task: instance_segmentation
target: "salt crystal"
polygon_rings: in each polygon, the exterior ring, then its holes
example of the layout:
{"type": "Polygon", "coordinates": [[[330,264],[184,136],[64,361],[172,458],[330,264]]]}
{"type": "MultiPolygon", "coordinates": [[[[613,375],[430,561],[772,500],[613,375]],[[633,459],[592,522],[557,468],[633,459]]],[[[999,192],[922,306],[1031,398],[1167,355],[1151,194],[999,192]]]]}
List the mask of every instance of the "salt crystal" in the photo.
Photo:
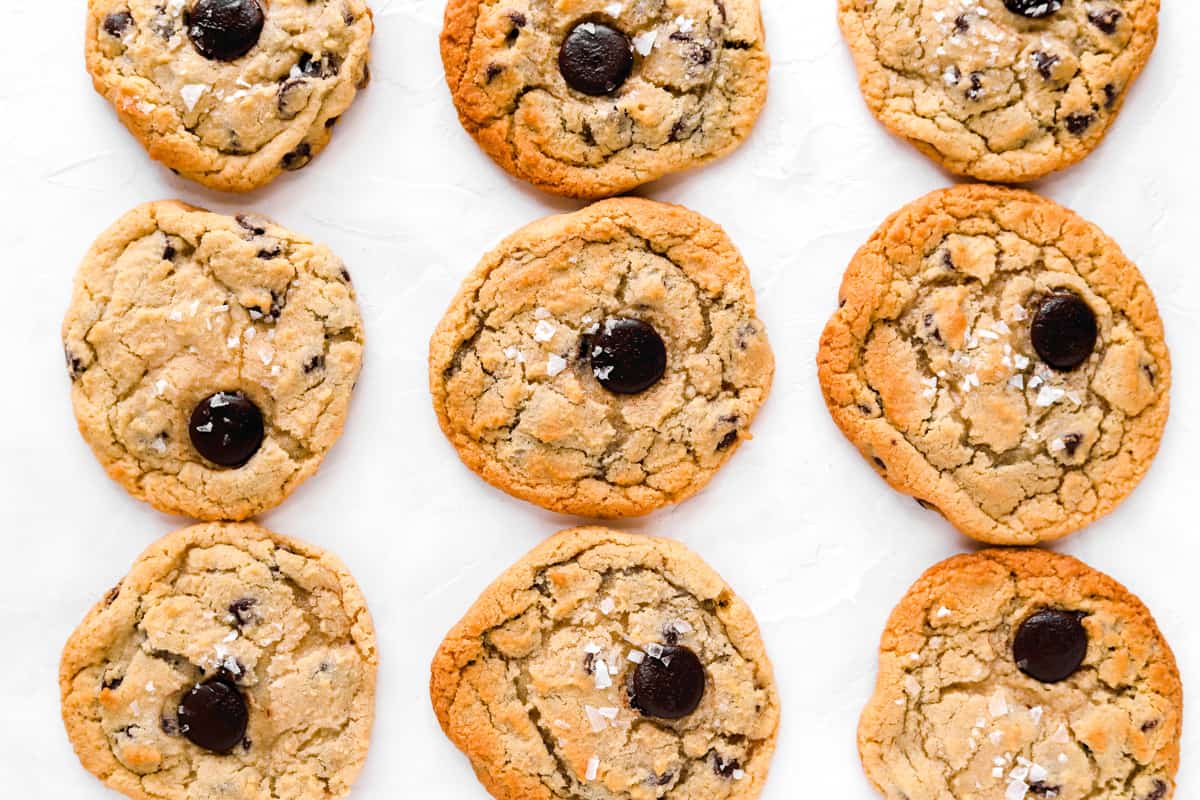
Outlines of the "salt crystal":
{"type": "Polygon", "coordinates": [[[1002,717],[1008,714],[1009,709],[1005,695],[1002,691],[998,691],[989,699],[989,710],[993,718],[1002,717]]]}
{"type": "Polygon", "coordinates": [[[657,31],[651,30],[637,36],[633,37],[633,44],[638,53],[644,57],[649,56],[655,46],[657,38],[657,31]]]}
{"type": "Polygon", "coordinates": [[[607,663],[603,660],[597,659],[594,663],[594,684],[596,689],[602,690],[610,688],[613,684],[609,672],[607,663]]]}
{"type": "Polygon", "coordinates": [[[619,17],[623,10],[623,3],[612,3],[605,7],[605,12],[612,17],[619,17]]]}
{"type": "Polygon", "coordinates": [[[534,319],[539,320],[549,319],[551,315],[549,311],[543,307],[537,307],[534,312],[534,319]]]}
{"type": "Polygon", "coordinates": [[[534,331],[534,339],[539,342],[547,342],[554,338],[556,327],[552,324],[544,320],[540,320],[537,324],[534,331]]]}
{"type": "Polygon", "coordinates": [[[1021,354],[1017,354],[1012,358],[1017,369],[1024,370],[1029,366],[1030,362],[1029,358],[1021,354]]]}
{"type": "Polygon", "coordinates": [[[1039,392],[1035,402],[1039,407],[1047,407],[1052,405],[1062,399],[1066,394],[1062,389],[1044,384],[1039,392]]]}
{"type": "Polygon", "coordinates": [[[602,613],[609,616],[615,609],[615,603],[612,598],[605,596],[600,602],[599,607],[602,613]]]}
{"type": "Polygon", "coordinates": [[[945,618],[951,616],[953,612],[948,608],[943,606],[938,610],[937,615],[938,618],[945,618]]]}
{"type": "Polygon", "coordinates": [[[1029,785],[1022,780],[1013,780],[1009,782],[1005,795],[1005,800],[1025,800],[1028,794],[1029,789],[1029,785]]]}
{"type": "Polygon", "coordinates": [[[599,756],[592,756],[589,760],[587,765],[586,780],[593,781],[597,778],[600,761],[599,756]]]}
{"type": "Polygon", "coordinates": [[[546,370],[549,377],[554,377],[563,372],[567,366],[567,361],[560,356],[551,354],[549,357],[546,370]]]}
{"type": "Polygon", "coordinates": [[[646,655],[645,653],[639,650],[632,650],[627,655],[627,660],[632,663],[639,664],[644,662],[646,655]]]}
{"type": "Polygon", "coordinates": [[[1008,383],[1015,388],[1022,391],[1025,387],[1024,375],[1017,374],[1010,377],[1008,383]]]}
{"type": "Polygon", "coordinates": [[[200,98],[210,87],[205,84],[186,84],[180,90],[180,95],[183,100],[186,107],[189,112],[193,111],[200,98]]]}
{"type": "Polygon", "coordinates": [[[599,710],[589,705],[585,705],[584,710],[593,732],[601,732],[607,728],[607,721],[599,714],[599,710]]]}

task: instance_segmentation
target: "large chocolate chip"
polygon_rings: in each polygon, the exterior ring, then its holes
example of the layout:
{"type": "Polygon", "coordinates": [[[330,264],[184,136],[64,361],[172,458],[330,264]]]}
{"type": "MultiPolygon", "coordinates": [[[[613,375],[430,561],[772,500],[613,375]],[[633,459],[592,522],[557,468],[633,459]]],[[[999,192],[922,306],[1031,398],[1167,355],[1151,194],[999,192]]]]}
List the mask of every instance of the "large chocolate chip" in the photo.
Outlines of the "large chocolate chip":
{"type": "Polygon", "coordinates": [[[591,364],[596,378],[609,391],[619,394],[639,394],[655,384],[664,376],[667,361],[666,350],[663,340],[652,326],[639,320],[626,318],[614,318],[604,322],[597,333],[588,340],[591,364]]]}
{"type": "Polygon", "coordinates": [[[645,716],[671,720],[686,717],[696,710],[702,700],[706,683],[705,671],[697,655],[688,648],[680,646],[663,646],[659,656],[647,656],[631,675],[629,682],[629,693],[631,705],[645,716]]]}
{"type": "Polygon", "coordinates": [[[1004,0],[1005,6],[1011,12],[1029,18],[1037,19],[1046,17],[1059,11],[1063,5],[1063,0],[1004,0]]]}
{"type": "Polygon", "coordinates": [[[633,68],[633,49],[629,38],[623,33],[601,22],[587,21],[577,25],[568,33],[561,46],[559,54],[559,66],[561,74],[571,88],[591,96],[602,96],[614,93],[628,78],[633,68]]]}
{"type": "Polygon", "coordinates": [[[1058,291],[1043,299],[1034,317],[1031,330],[1031,337],[1034,348],[1045,363],[1058,371],[1072,371],[1086,361],[1094,350],[1098,336],[1098,326],[1095,314],[1087,303],[1072,291],[1058,291]]]}
{"type": "Polygon", "coordinates": [[[193,446],[207,460],[224,467],[240,467],[250,460],[260,448],[264,438],[264,423],[262,414],[258,407],[241,392],[218,392],[200,402],[191,415],[189,431],[193,446]]]}
{"type": "Polygon", "coordinates": [[[134,22],[132,15],[127,11],[108,14],[103,21],[103,29],[109,35],[115,38],[122,38],[127,30],[134,22]]]}
{"type": "Polygon", "coordinates": [[[259,41],[265,22],[265,16],[260,0],[195,0],[186,17],[189,37],[198,52],[210,60],[233,61],[248,53],[259,41]]]}
{"type": "Polygon", "coordinates": [[[1032,615],[1022,623],[1013,641],[1013,655],[1019,669],[1026,674],[1043,683],[1059,683],[1074,674],[1086,657],[1088,646],[1088,637],[1079,613],[1053,609],[1045,609],[1032,615]]]}
{"type": "Polygon", "coordinates": [[[194,744],[217,753],[228,753],[243,740],[248,725],[248,710],[245,700],[237,687],[224,677],[217,677],[195,686],[181,699],[177,714],[179,729],[194,744]]]}

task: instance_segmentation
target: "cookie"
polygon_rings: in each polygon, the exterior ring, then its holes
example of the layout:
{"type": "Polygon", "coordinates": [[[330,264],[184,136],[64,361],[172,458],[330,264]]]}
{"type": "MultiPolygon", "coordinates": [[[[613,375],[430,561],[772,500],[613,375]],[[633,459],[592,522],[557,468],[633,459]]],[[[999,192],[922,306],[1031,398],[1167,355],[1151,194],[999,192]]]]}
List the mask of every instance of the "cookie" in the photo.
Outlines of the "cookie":
{"type": "Polygon", "coordinates": [[[720,227],[684,208],[625,197],[599,203],[579,212],[543,219],[514,234],[486,256],[466,281],[431,340],[430,383],[439,423],[467,465],[493,485],[513,495],[561,513],[606,518],[640,515],[688,497],[701,489],[738,448],[771,386],[774,362],[743,260],[720,227]]]}
{"type": "Polygon", "coordinates": [[[209,187],[227,191],[247,191],[265,185],[282,173],[304,167],[327,145],[334,125],[369,79],[368,50],[373,28],[371,12],[362,0],[138,0],[88,0],[86,59],[96,90],[113,104],[120,119],[153,157],[176,172],[209,187]]]}
{"type": "Polygon", "coordinates": [[[646,2],[593,0],[535,3],[525,0],[448,0],[441,46],[445,73],[462,124],[492,159],[508,172],[549,192],[590,199],[618,194],[668,174],[704,164],[732,151],[748,136],[765,102],[769,64],[758,0],[681,0],[646,2]]]}
{"type": "Polygon", "coordinates": [[[892,615],[882,639],[878,686],[860,722],[860,753],[870,782],[889,800],[943,799],[1070,800],[1170,800],[1174,793],[1182,720],[1182,687],[1174,658],[1148,610],[1120,584],[1071,557],[1038,550],[993,550],[953,558],[931,569],[917,582],[892,615]]]}
{"type": "Polygon", "coordinates": [[[742,800],[760,796],[775,746],[779,709],[773,673],[751,611],[701,559],[678,543],[598,528],[567,530],[538,546],[490,586],[442,644],[432,664],[431,695],[435,711],[447,736],[468,756],[482,784],[498,800],[548,800],[565,796],[614,800],[742,800]]]}
{"type": "Polygon", "coordinates": [[[331,251],[256,215],[222,216],[170,201],[143,205],[120,218],[93,246],[79,269],[62,333],[79,429],[110,476],[135,496],[166,512],[209,520],[247,518],[277,505],[314,472],[341,433],[363,357],[363,328],[348,271],[331,251]]]}
{"type": "Polygon", "coordinates": [[[319,549],[245,523],[213,523],[186,528],[161,539],[142,554],[128,575],[91,610],[64,647],[60,675],[63,718],[71,741],[84,767],[112,788],[135,800],[189,800],[196,798],[320,800],[345,796],[364,764],[372,726],[377,662],[375,636],[366,603],[352,576],[337,558],[319,549]]]}
{"type": "Polygon", "coordinates": [[[934,0],[917,4],[892,0],[839,0],[840,23],[858,68],[862,91],[872,112],[892,131],[952,172],[985,181],[1026,182],[1079,162],[1098,146],[1123,105],[1127,93],[1149,58],[1157,38],[1159,0],[934,0]]]}
{"type": "Polygon", "coordinates": [[[820,382],[834,421],[892,486],[942,514],[966,535],[994,544],[1030,544],[1067,536],[1113,510],[1143,478],[1156,454],[1168,414],[1171,365],[1155,301],[1140,272],[1101,230],[1059,205],[1026,192],[987,186],[960,186],[921,198],[886,221],[854,258],[841,285],[840,306],[823,333],[818,360],[820,382]]]}

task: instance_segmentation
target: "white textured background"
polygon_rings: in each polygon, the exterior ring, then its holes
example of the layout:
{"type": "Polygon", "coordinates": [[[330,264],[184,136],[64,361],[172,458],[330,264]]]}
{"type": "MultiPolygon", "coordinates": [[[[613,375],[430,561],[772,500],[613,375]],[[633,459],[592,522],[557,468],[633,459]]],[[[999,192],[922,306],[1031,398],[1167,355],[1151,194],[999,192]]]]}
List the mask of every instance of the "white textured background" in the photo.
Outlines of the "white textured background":
{"type": "MultiPolygon", "coordinates": [[[[463,276],[501,237],[539,216],[577,207],[513,182],[482,155],[457,124],[436,53],[442,0],[375,0],[374,83],[338,127],[332,145],[311,167],[244,198],[206,192],[152,163],[91,88],[82,59],[83,0],[2,0],[0,22],[7,33],[0,94],[0,265],[4,374],[0,402],[0,649],[0,795],[13,798],[116,798],[79,767],[60,724],[56,675],[60,646],[86,611],[153,539],[183,524],[132,500],[106,478],[75,430],[58,332],[76,265],[95,236],[127,209],[147,200],[177,197],[224,212],[252,208],[333,247],[352,270],[368,325],[368,359],[344,437],[319,475],[264,521],[273,528],[332,549],[347,561],[367,594],[377,624],[382,661],[373,752],[354,796],[360,800],[400,797],[486,799],[464,760],[442,736],[427,702],[427,664],[442,636],[494,576],[542,538],[572,522],[494,492],[462,467],[439,431],[425,390],[427,338],[463,276]]],[[[873,685],[877,639],[889,611],[923,569],[971,546],[939,518],[889,490],[834,428],[823,407],[813,365],[818,338],[851,254],[889,212],[950,180],[908,146],[892,140],[865,111],[830,0],[763,0],[774,64],[769,106],[754,135],[737,154],[711,168],[644,188],[646,196],[686,204],[721,223],[745,254],[778,359],[776,388],[748,443],[701,497],[624,528],[680,538],[710,561],[755,609],[775,663],[785,710],[779,748],[765,798],[875,798],[858,766],[853,735],[858,714],[873,685]]],[[[1200,693],[1200,628],[1197,624],[1197,459],[1200,454],[1200,288],[1196,65],[1200,3],[1165,0],[1160,46],[1105,145],[1086,163],[1037,187],[1105,228],[1144,271],[1159,300],[1175,362],[1174,410],[1161,453],[1145,484],[1116,514],[1060,545],[1129,585],[1152,608],[1178,655],[1189,688],[1200,693]]],[[[1200,797],[1200,716],[1189,712],[1179,799],[1200,797]]]]}

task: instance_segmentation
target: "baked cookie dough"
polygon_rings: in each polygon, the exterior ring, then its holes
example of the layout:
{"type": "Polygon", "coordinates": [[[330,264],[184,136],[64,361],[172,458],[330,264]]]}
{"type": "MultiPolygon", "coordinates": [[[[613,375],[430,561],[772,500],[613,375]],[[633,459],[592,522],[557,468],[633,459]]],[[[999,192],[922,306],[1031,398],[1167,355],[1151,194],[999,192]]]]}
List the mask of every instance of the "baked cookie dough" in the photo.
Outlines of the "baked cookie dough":
{"type": "Polygon", "coordinates": [[[700,558],[675,542],[585,527],[561,533],[534,549],[490,586],[442,644],[432,664],[431,694],[434,708],[447,736],[469,757],[482,784],[498,800],[548,800],[567,796],[595,800],[747,800],[760,796],[775,746],[779,707],[772,670],[751,611],[700,558]]]}
{"type": "Polygon", "coordinates": [[[331,554],[249,524],[220,523],[195,526],[173,533],[151,546],[134,564],[129,574],[91,610],[64,648],[60,672],[63,718],[72,744],[85,767],[112,788],[135,800],[190,800],[221,797],[230,800],[321,800],[346,796],[366,758],[373,717],[377,654],[371,618],[360,590],[344,565],[331,554]]]}
{"type": "Polygon", "coordinates": [[[823,333],[818,359],[819,377],[829,409],[839,427],[892,486],[940,513],[967,535],[994,544],[1031,544],[1066,536],[1113,510],[1141,481],[1156,453],[1168,415],[1171,365],[1155,301],[1140,272],[1102,231],[1061,206],[1027,192],[988,186],[960,186],[919,199],[890,218],[854,257],[841,287],[840,306],[823,333]]]}
{"type": "Polygon", "coordinates": [[[110,476],[135,496],[165,512],[209,520],[247,518],[275,506],[316,471],[326,452],[340,436],[363,358],[364,332],[348,271],[332,252],[257,215],[223,216],[173,202],[146,204],[126,214],[95,242],[79,270],[62,333],[79,429],[110,476]]]}
{"type": "Polygon", "coordinates": [[[439,423],[467,465],[493,485],[513,495],[561,513],[610,518],[644,514],[697,493],[738,448],[771,386],[774,362],[743,260],[720,227],[685,208],[625,197],[599,203],[579,212],[546,218],[519,231],[486,256],[464,284],[431,340],[430,383],[439,423]]]}
{"type": "Polygon", "coordinates": [[[1070,557],[1039,550],[994,550],[953,558],[931,569],[917,582],[892,615],[882,639],[880,672],[876,691],[860,722],[859,741],[863,764],[872,783],[889,800],[940,798],[947,800],[1086,800],[1169,800],[1174,795],[1183,709],[1182,687],[1174,658],[1146,607],[1120,584],[1070,557]]]}
{"type": "Polygon", "coordinates": [[[1026,182],[1079,162],[1098,146],[1123,105],[1127,93],[1149,58],[1157,39],[1159,0],[928,0],[919,4],[897,0],[839,0],[840,22],[858,68],[862,90],[871,110],[887,127],[952,172],[985,181],[1026,182]]]}
{"type": "Polygon", "coordinates": [[[245,192],[269,183],[282,172],[304,168],[328,143],[334,125],[369,79],[368,50],[373,28],[371,10],[360,0],[89,0],[86,38],[87,65],[97,91],[113,104],[120,119],[155,159],[181,174],[213,189],[245,192]]]}
{"type": "Polygon", "coordinates": [[[492,159],[513,175],[554,193],[590,199],[618,194],[665,175],[705,163],[731,152],[748,136],[766,99],[769,64],[758,0],[561,0],[448,0],[441,42],[446,75],[462,124],[492,159]]]}

